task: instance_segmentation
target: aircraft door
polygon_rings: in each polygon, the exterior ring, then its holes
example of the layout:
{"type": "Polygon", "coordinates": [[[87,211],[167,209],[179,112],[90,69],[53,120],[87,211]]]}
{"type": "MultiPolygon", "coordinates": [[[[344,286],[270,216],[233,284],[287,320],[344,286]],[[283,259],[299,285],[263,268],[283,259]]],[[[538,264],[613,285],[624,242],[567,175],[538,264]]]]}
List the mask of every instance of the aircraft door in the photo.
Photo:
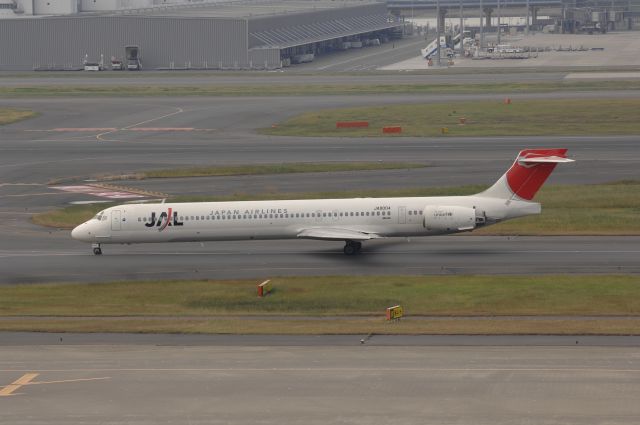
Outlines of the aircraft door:
{"type": "Polygon", "coordinates": [[[112,210],[111,213],[111,230],[117,231],[121,230],[121,211],[119,210],[112,210]]]}
{"type": "Polygon", "coordinates": [[[398,209],[398,224],[405,224],[406,222],[406,206],[399,206],[398,209]]]}

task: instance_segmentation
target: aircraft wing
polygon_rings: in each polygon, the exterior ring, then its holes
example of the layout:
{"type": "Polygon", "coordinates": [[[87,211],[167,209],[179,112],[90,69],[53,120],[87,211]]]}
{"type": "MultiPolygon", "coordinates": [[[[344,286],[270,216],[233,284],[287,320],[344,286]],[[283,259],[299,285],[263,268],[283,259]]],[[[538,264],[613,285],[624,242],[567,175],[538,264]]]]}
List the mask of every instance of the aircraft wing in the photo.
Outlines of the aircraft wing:
{"type": "Polygon", "coordinates": [[[362,241],[381,238],[383,237],[378,234],[342,228],[336,228],[322,227],[318,228],[302,229],[297,235],[298,238],[325,240],[341,240],[362,241]]]}

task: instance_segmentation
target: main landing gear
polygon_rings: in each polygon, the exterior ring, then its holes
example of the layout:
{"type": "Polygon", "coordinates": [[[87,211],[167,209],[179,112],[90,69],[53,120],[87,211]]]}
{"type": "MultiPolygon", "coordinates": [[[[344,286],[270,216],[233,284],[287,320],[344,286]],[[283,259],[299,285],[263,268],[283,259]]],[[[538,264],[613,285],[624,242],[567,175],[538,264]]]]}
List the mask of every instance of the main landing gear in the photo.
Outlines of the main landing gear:
{"type": "Polygon", "coordinates": [[[361,242],[351,241],[352,240],[347,240],[343,250],[345,255],[354,255],[360,253],[361,248],[362,246],[361,242]]]}
{"type": "Polygon", "coordinates": [[[100,244],[92,244],[92,247],[94,255],[101,255],[102,253],[101,247],[100,244]]]}

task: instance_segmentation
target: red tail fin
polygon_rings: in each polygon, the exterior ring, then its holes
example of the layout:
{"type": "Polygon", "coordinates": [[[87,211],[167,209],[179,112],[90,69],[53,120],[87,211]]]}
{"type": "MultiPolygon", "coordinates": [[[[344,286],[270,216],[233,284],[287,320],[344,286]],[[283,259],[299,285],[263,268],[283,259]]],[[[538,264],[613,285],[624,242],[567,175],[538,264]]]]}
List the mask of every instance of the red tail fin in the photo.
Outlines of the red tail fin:
{"type": "Polygon", "coordinates": [[[506,175],[508,184],[512,192],[522,199],[531,200],[555,168],[558,162],[553,158],[562,159],[566,158],[567,149],[531,149],[521,151],[511,168],[507,171],[506,175]]]}
{"type": "Polygon", "coordinates": [[[547,179],[558,163],[573,162],[573,160],[566,158],[567,149],[528,149],[520,152],[510,169],[490,188],[485,191],[481,195],[507,199],[513,198],[514,196],[524,200],[532,200],[537,192],[547,179]]]}

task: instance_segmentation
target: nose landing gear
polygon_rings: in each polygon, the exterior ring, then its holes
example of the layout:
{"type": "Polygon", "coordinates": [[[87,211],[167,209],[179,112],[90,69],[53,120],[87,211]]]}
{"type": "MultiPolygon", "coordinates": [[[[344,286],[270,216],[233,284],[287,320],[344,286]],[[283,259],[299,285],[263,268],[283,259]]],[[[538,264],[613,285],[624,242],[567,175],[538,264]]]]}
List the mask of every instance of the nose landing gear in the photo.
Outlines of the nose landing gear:
{"type": "Polygon", "coordinates": [[[347,240],[345,245],[343,251],[345,255],[354,255],[360,253],[362,245],[361,242],[351,241],[352,240],[347,240]]]}
{"type": "Polygon", "coordinates": [[[100,244],[92,244],[92,247],[94,255],[101,255],[102,253],[101,247],[100,244]]]}

